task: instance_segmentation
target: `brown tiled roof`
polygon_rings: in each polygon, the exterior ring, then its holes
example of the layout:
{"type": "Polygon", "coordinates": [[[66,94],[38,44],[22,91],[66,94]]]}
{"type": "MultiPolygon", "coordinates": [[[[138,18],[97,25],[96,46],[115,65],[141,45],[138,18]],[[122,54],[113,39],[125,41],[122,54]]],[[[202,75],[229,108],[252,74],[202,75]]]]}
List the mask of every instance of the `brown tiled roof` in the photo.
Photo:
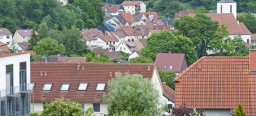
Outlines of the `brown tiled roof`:
{"type": "Polygon", "coordinates": [[[109,51],[108,49],[96,48],[92,50],[94,51],[93,52],[97,55],[99,56],[103,51],[105,53],[109,51]]]}
{"type": "Polygon", "coordinates": [[[6,28],[0,28],[0,35],[12,35],[12,33],[6,28]]]}
{"type": "Polygon", "coordinates": [[[111,35],[97,35],[97,37],[98,37],[104,41],[106,42],[113,41],[119,41],[114,37],[109,36],[111,35]]]}
{"type": "Polygon", "coordinates": [[[116,51],[112,52],[106,52],[107,55],[108,53],[109,58],[118,58],[122,56],[123,55],[119,52],[121,51],[116,51]]]}
{"type": "Polygon", "coordinates": [[[130,14],[132,13],[121,13],[121,15],[126,23],[130,23],[131,24],[135,22],[136,22],[136,21],[132,15],[130,14]]]}
{"type": "Polygon", "coordinates": [[[55,99],[55,98],[59,98],[63,97],[71,100],[72,101],[96,102],[104,102],[102,97],[104,92],[107,94],[108,92],[108,88],[107,84],[109,80],[115,77],[115,72],[119,72],[124,73],[128,72],[131,74],[142,74],[144,78],[148,78],[151,79],[155,68],[155,64],[149,64],[119,63],[78,63],[80,64],[74,63],[31,63],[31,83],[36,83],[34,89],[34,101],[51,101],[55,99]],[[50,91],[42,91],[43,85],[46,83],[54,83],[50,91]],[[80,83],[88,83],[87,91],[78,91],[78,87],[80,83]],[[97,83],[106,83],[105,91],[97,91],[96,90],[97,83]],[[60,91],[60,88],[63,83],[70,83],[69,91],[60,91]]]}
{"type": "Polygon", "coordinates": [[[165,97],[173,102],[175,102],[175,91],[167,85],[165,84],[167,83],[162,83],[162,84],[164,91],[164,95],[165,97]]]}
{"type": "Polygon", "coordinates": [[[4,57],[8,57],[11,56],[24,54],[29,53],[31,53],[31,51],[25,51],[27,52],[22,52],[9,54],[0,55],[0,58],[4,57]]]}
{"type": "Polygon", "coordinates": [[[141,14],[144,14],[148,21],[149,19],[149,14],[152,14],[153,15],[153,19],[158,19],[159,18],[156,12],[141,12],[141,14]]]}
{"type": "Polygon", "coordinates": [[[136,48],[134,49],[130,49],[130,51],[136,50],[137,51],[141,51],[142,48],[144,48],[143,44],[138,40],[140,39],[134,39],[134,41],[130,40],[130,42],[127,40],[123,41],[128,47],[131,46],[136,46],[136,48]]]}
{"type": "Polygon", "coordinates": [[[127,36],[123,35],[125,34],[119,31],[114,31],[116,32],[112,32],[120,38],[123,38],[127,36]]]}
{"type": "Polygon", "coordinates": [[[135,28],[136,30],[140,29],[138,30],[143,30],[148,31],[153,30],[153,24],[151,23],[146,22],[146,25],[136,25],[135,28]]]}
{"type": "Polygon", "coordinates": [[[153,25],[153,30],[170,30],[170,27],[172,26],[168,25],[153,25]]]}
{"type": "Polygon", "coordinates": [[[131,6],[138,5],[142,2],[144,1],[125,1],[120,5],[127,6],[131,6]]]}
{"type": "Polygon", "coordinates": [[[256,62],[256,50],[250,50],[250,57],[249,55],[250,62],[249,67],[249,71],[256,71],[256,64],[255,66],[256,62]]]}
{"type": "MultiPolygon", "coordinates": [[[[22,30],[15,30],[23,37],[30,37],[32,35],[32,31],[34,30],[31,29],[26,29],[22,30]]],[[[38,34],[36,31],[35,34],[38,34]]]]}
{"type": "Polygon", "coordinates": [[[122,27],[120,27],[119,30],[123,30],[126,35],[130,36],[134,36],[134,32],[133,34],[134,29],[132,27],[124,26],[122,27]]]}
{"type": "MultiPolygon", "coordinates": [[[[242,25],[240,22],[238,25],[237,21],[232,13],[207,13],[206,15],[210,16],[213,19],[211,20],[218,21],[220,26],[222,24],[223,24],[228,27],[227,28],[227,29],[230,33],[230,35],[239,35],[237,34],[244,35],[250,35],[251,33],[245,26],[242,22],[242,25]]],[[[191,14],[188,16],[195,16],[195,14],[191,14]]]]}
{"type": "Polygon", "coordinates": [[[6,54],[6,53],[10,52],[9,47],[7,45],[9,44],[0,42],[0,46],[1,52],[0,50],[0,55],[6,54]]]}
{"type": "Polygon", "coordinates": [[[152,21],[154,22],[152,23],[159,25],[157,24],[164,25],[164,23],[162,19],[156,19],[152,21]]]}
{"type": "Polygon", "coordinates": [[[81,37],[85,40],[96,40],[96,38],[93,38],[95,37],[89,34],[83,34],[83,37],[81,37]]]}
{"type": "Polygon", "coordinates": [[[193,11],[180,11],[179,13],[175,13],[175,19],[178,18],[179,18],[186,15],[193,14],[195,12],[193,11]]]}
{"type": "Polygon", "coordinates": [[[27,51],[28,48],[29,47],[27,46],[31,44],[28,42],[20,42],[18,43],[17,43],[20,47],[22,49],[25,51],[27,51]]]}
{"type": "Polygon", "coordinates": [[[254,51],[249,53],[253,57],[250,57],[250,63],[249,61],[249,57],[202,57],[179,75],[173,80],[176,81],[175,88],[175,106],[179,107],[185,105],[189,108],[217,109],[232,109],[234,113],[236,107],[240,102],[247,116],[256,116],[256,104],[254,103],[256,99],[256,75],[249,75],[249,66],[251,71],[256,71],[255,64],[256,60],[256,52],[254,51]]]}
{"type": "Polygon", "coordinates": [[[139,39],[139,41],[143,44],[141,45],[146,46],[146,39],[139,39]]]}
{"type": "Polygon", "coordinates": [[[183,53],[157,53],[157,55],[155,61],[156,65],[160,68],[167,71],[173,71],[177,73],[179,73],[183,71],[184,69],[182,67],[185,59],[185,63],[186,61],[185,54],[183,53]],[[171,69],[169,68],[172,67],[171,69]]]}
{"type": "Polygon", "coordinates": [[[102,9],[103,9],[104,13],[107,9],[107,12],[112,13],[116,13],[119,9],[121,6],[120,4],[105,4],[102,9]]]}
{"type": "Polygon", "coordinates": [[[86,40],[96,40],[95,36],[100,35],[104,35],[101,31],[95,28],[91,28],[93,29],[83,29],[80,31],[83,36],[83,39],[86,40]]]}
{"type": "Polygon", "coordinates": [[[0,46],[5,46],[9,44],[5,43],[4,43],[0,41],[0,46]]]}
{"type": "MultiPolygon", "coordinates": [[[[54,56],[51,56],[47,57],[47,62],[51,62],[66,63],[82,63],[86,62],[86,57],[64,57],[54,56]]],[[[45,62],[45,57],[34,57],[37,62],[45,62]]]]}

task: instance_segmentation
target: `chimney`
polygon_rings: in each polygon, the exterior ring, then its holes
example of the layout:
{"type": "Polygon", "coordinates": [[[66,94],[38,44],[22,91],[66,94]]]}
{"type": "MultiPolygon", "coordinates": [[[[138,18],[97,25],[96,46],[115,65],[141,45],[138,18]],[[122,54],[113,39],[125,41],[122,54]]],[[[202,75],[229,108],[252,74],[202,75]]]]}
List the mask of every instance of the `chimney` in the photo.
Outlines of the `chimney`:
{"type": "Polygon", "coordinates": [[[256,74],[256,48],[255,50],[253,45],[251,50],[250,48],[249,55],[249,68],[250,74],[256,74]]]}

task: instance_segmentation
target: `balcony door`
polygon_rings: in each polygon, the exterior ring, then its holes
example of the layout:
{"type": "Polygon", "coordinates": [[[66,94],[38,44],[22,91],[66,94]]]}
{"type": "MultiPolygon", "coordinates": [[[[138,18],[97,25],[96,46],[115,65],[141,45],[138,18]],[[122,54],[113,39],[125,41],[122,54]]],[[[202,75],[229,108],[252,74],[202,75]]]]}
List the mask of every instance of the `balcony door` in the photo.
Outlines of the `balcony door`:
{"type": "Polygon", "coordinates": [[[26,62],[22,62],[21,64],[20,62],[20,91],[26,91],[26,87],[27,89],[26,84],[27,86],[26,81],[26,62]]]}

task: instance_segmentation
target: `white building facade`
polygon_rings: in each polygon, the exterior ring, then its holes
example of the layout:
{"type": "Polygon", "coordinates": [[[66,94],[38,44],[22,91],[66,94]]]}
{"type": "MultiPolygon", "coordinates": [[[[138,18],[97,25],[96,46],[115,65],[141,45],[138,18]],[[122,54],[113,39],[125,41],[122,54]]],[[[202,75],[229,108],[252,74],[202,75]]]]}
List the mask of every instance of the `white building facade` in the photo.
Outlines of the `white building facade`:
{"type": "Polygon", "coordinates": [[[237,3],[235,1],[231,0],[220,0],[217,4],[217,13],[233,13],[233,14],[236,20],[237,14],[237,3]]]}

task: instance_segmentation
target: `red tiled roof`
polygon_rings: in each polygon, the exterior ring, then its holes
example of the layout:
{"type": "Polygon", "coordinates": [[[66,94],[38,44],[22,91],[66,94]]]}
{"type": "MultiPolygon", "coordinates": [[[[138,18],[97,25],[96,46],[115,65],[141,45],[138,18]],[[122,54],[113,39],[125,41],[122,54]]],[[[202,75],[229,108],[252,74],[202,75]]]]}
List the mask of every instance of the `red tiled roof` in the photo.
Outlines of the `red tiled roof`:
{"type": "Polygon", "coordinates": [[[0,46],[5,46],[9,44],[5,43],[4,43],[0,41],[0,46]]]}
{"type": "Polygon", "coordinates": [[[122,27],[120,27],[119,30],[123,30],[126,35],[130,36],[134,36],[134,32],[133,34],[134,29],[132,27],[124,26],[122,27]]]}
{"type": "Polygon", "coordinates": [[[170,30],[171,26],[169,25],[153,25],[153,30],[170,30]]]}
{"type": "MultiPolygon", "coordinates": [[[[31,29],[26,29],[22,30],[15,30],[23,37],[30,37],[32,35],[32,31],[34,30],[31,29]]],[[[36,32],[35,30],[35,34],[39,34],[36,32]]]]}
{"type": "Polygon", "coordinates": [[[120,5],[127,6],[131,6],[138,5],[142,2],[145,3],[142,1],[125,1],[120,5]]]}
{"type": "Polygon", "coordinates": [[[9,47],[7,45],[9,44],[0,42],[0,55],[2,55],[10,52],[9,47]]]}
{"type": "Polygon", "coordinates": [[[164,91],[164,96],[168,99],[172,101],[174,104],[175,100],[175,91],[167,85],[165,84],[167,83],[162,83],[162,84],[164,91]]]}
{"type": "Polygon", "coordinates": [[[86,62],[86,57],[58,57],[58,62],[61,63],[82,63],[86,62]]]}
{"type": "Polygon", "coordinates": [[[175,19],[182,17],[186,15],[193,14],[195,12],[193,11],[180,11],[179,13],[175,13],[175,19]]]}
{"type": "Polygon", "coordinates": [[[12,35],[12,33],[6,28],[0,28],[0,35],[12,35]]]}
{"type": "Polygon", "coordinates": [[[112,52],[106,52],[107,55],[108,53],[109,58],[118,58],[122,56],[123,55],[119,52],[121,51],[116,51],[112,52]]]}
{"type": "Polygon", "coordinates": [[[256,71],[256,65],[255,67],[256,57],[256,51],[250,52],[250,63],[249,61],[249,57],[202,57],[179,75],[173,80],[176,81],[175,88],[175,106],[179,107],[185,104],[189,108],[215,109],[233,109],[233,114],[238,103],[241,103],[245,112],[247,116],[256,116],[256,104],[254,103],[256,99],[256,75],[249,75],[249,66],[251,71],[256,71]]]}
{"type": "Polygon", "coordinates": [[[105,53],[109,51],[108,49],[96,48],[94,48],[93,51],[95,54],[99,56],[103,51],[105,53]]]}
{"type": "Polygon", "coordinates": [[[5,57],[13,56],[18,55],[29,53],[31,54],[31,51],[25,51],[27,52],[22,52],[9,54],[0,55],[0,58],[5,57]]]}
{"type": "Polygon", "coordinates": [[[148,21],[149,19],[149,14],[152,14],[153,15],[153,19],[158,19],[159,18],[156,12],[141,12],[141,14],[144,14],[148,21]]]}
{"type": "Polygon", "coordinates": [[[119,41],[114,37],[112,37],[108,35],[97,35],[97,37],[98,37],[104,41],[106,42],[113,41],[119,41]]]}
{"type": "Polygon", "coordinates": [[[157,55],[155,61],[156,65],[160,68],[167,71],[173,71],[177,73],[178,73],[182,72],[185,68],[189,66],[186,64],[186,67],[182,67],[184,62],[186,63],[186,62],[185,54],[183,53],[157,53],[157,55]]]}
{"type": "Polygon", "coordinates": [[[136,30],[140,29],[138,30],[150,31],[148,30],[153,30],[153,24],[148,22],[146,22],[146,25],[136,25],[135,28],[136,30]]]}
{"type": "Polygon", "coordinates": [[[121,15],[126,23],[128,23],[132,24],[133,23],[137,21],[135,20],[131,13],[121,13],[121,15]]]}
{"type": "Polygon", "coordinates": [[[155,64],[148,64],[142,63],[144,64],[124,63],[78,63],[80,64],[74,63],[40,63],[32,62],[31,65],[31,83],[36,83],[34,89],[34,101],[50,101],[56,99],[54,98],[59,98],[63,97],[71,100],[72,101],[98,102],[104,102],[102,97],[104,92],[107,94],[108,87],[107,84],[109,80],[115,77],[115,72],[120,72],[122,73],[129,72],[129,74],[142,74],[144,78],[148,78],[151,79],[155,68],[155,64]],[[43,85],[46,83],[54,83],[50,91],[42,91],[43,85]],[[78,91],[78,87],[80,83],[88,83],[87,91],[78,91]],[[97,83],[106,83],[105,91],[96,91],[97,83]],[[60,91],[60,88],[63,83],[70,83],[69,91],[60,91]]]}
{"type": "Polygon", "coordinates": [[[247,47],[251,47],[251,44],[244,42],[244,43],[246,46],[247,47]]]}
{"type": "Polygon", "coordinates": [[[118,11],[121,6],[120,4],[105,4],[102,9],[103,9],[103,12],[107,11],[109,13],[114,13],[118,12],[118,11]]]}
{"type": "MultiPolygon", "coordinates": [[[[220,26],[222,24],[223,24],[228,27],[227,28],[227,29],[230,33],[230,35],[239,35],[237,34],[244,35],[250,35],[251,33],[242,22],[242,25],[240,22],[238,25],[237,21],[232,13],[207,13],[206,15],[210,16],[211,17],[213,21],[218,21],[220,26]]],[[[195,14],[191,14],[188,16],[195,16],[195,14]]]]}

